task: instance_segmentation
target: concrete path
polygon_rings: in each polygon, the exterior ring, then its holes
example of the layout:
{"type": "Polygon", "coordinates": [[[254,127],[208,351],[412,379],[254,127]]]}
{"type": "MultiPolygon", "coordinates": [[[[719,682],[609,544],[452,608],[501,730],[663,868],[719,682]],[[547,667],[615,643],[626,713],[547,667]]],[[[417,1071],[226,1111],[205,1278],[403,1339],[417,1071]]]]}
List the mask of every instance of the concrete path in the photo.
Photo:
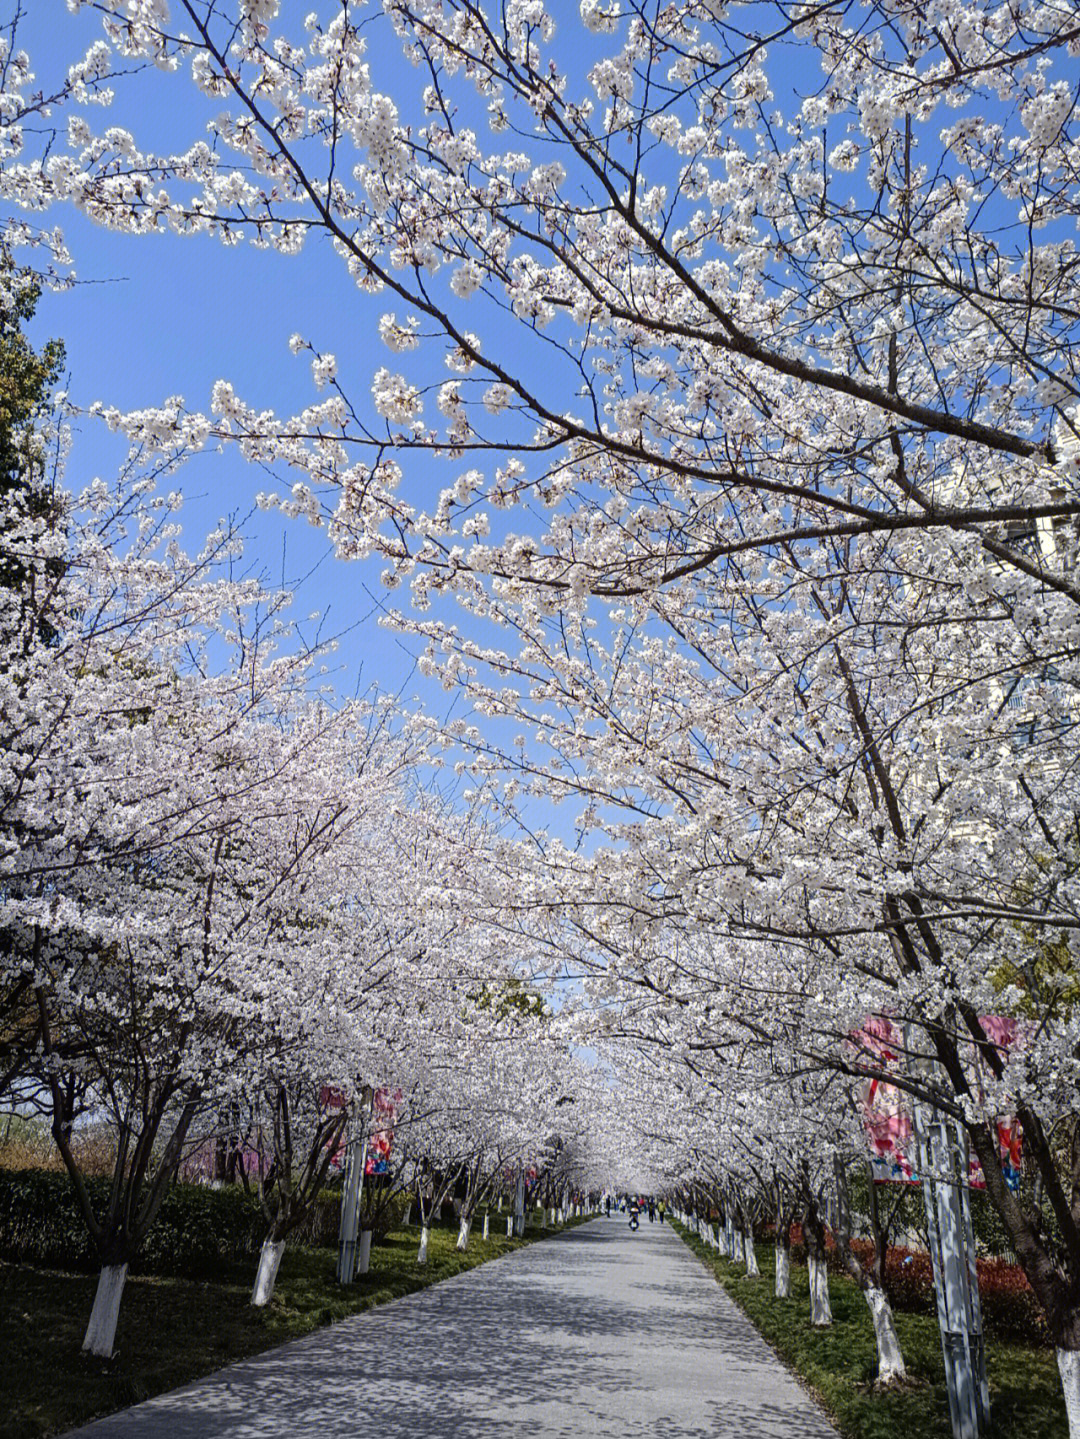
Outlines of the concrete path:
{"type": "Polygon", "coordinates": [[[646,1223],[631,1235],[624,1217],[597,1220],[304,1338],[226,1368],[213,1376],[76,1431],[77,1439],[335,1439],[340,1436],[376,1436],[380,1439],[494,1439],[500,1435],[531,1439],[837,1439],[831,1427],[720,1288],[668,1226],[646,1223]]]}

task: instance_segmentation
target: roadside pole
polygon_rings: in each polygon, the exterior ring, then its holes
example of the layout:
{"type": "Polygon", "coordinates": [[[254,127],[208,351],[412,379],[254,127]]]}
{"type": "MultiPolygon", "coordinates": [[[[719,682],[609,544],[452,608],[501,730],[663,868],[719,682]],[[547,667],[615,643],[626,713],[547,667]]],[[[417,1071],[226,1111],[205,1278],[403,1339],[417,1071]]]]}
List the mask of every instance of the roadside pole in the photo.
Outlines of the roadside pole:
{"type": "Polygon", "coordinates": [[[360,1133],[354,1135],[347,1146],[346,1165],[339,1232],[339,1252],[337,1266],[337,1281],[342,1284],[352,1284],[356,1271],[358,1237],[363,1180],[367,1154],[367,1137],[373,1094],[372,1086],[364,1086],[361,1094],[360,1115],[360,1133]]]}
{"type": "Polygon", "coordinates": [[[913,1106],[918,1174],[922,1183],[953,1434],[955,1439],[976,1439],[990,1427],[990,1408],[972,1229],[967,1191],[966,1151],[955,1124],[937,1110],[916,1102],[913,1106]]]}

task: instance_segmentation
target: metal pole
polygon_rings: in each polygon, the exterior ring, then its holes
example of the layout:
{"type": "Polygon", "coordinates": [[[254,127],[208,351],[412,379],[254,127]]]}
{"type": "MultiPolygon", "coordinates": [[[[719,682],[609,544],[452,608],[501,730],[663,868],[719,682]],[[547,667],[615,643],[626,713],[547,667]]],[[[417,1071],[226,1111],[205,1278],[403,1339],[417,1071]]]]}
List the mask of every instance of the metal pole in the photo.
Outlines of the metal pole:
{"type": "Polygon", "coordinates": [[[969,1329],[970,1306],[969,1275],[954,1148],[950,1141],[949,1124],[938,1112],[913,1103],[913,1112],[917,1151],[917,1166],[923,1189],[952,1428],[954,1439],[979,1439],[980,1417],[969,1329]]]}
{"type": "Polygon", "coordinates": [[[523,1165],[519,1167],[515,1190],[513,1221],[513,1232],[518,1237],[523,1237],[525,1232],[525,1215],[524,1211],[525,1197],[525,1186],[523,1165]]]}
{"type": "Polygon", "coordinates": [[[959,1189],[960,1215],[963,1245],[967,1263],[968,1279],[965,1291],[968,1303],[968,1329],[973,1369],[976,1405],[980,1427],[988,1431],[991,1421],[991,1410],[977,1270],[975,1241],[972,1222],[968,1178],[970,1168],[967,1133],[957,1121],[956,1128],[958,1171],[961,1177],[959,1189]]]}
{"type": "Polygon", "coordinates": [[[352,1284],[356,1270],[361,1197],[367,1150],[367,1132],[373,1093],[371,1086],[364,1086],[361,1097],[361,1135],[348,1143],[339,1232],[339,1253],[337,1267],[337,1281],[342,1284],[352,1284]]]}

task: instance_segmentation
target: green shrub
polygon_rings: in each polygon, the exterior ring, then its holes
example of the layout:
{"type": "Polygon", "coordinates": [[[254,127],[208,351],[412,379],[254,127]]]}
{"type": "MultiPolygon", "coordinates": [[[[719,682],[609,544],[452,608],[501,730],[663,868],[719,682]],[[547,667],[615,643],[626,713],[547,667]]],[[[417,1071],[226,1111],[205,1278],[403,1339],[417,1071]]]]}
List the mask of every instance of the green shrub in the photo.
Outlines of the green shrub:
{"type": "MultiPolygon", "coordinates": [[[[213,1277],[223,1261],[242,1261],[258,1253],[267,1228],[256,1197],[234,1187],[220,1189],[177,1183],[168,1191],[138,1259],[131,1265],[134,1273],[213,1277]]],[[[72,1269],[96,1270],[97,1259],[68,1177],[48,1170],[0,1171],[0,1257],[72,1269]]],[[[289,1239],[291,1243],[309,1247],[336,1242],[341,1195],[329,1190],[319,1194],[310,1214],[289,1239]]],[[[85,1182],[96,1209],[104,1209],[110,1181],[92,1177],[85,1182]]]]}
{"type": "MultiPolygon", "coordinates": [[[[95,1267],[93,1249],[67,1176],[51,1171],[25,1169],[0,1172],[0,1255],[10,1260],[27,1259],[60,1267],[83,1269],[95,1267]]],[[[95,1202],[103,1199],[104,1182],[88,1179],[86,1185],[95,1202]]]]}
{"type": "Polygon", "coordinates": [[[373,1244],[378,1245],[384,1242],[391,1233],[402,1229],[406,1209],[410,1204],[407,1196],[397,1195],[387,1203],[381,1205],[371,1226],[373,1233],[373,1244]]]}

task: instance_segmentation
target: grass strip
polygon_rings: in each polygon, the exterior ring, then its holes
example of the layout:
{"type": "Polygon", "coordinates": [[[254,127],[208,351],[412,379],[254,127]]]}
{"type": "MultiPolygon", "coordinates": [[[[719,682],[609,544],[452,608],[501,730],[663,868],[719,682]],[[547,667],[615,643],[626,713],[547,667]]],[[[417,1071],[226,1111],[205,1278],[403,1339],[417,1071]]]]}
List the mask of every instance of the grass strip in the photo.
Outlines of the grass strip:
{"type": "MultiPolygon", "coordinates": [[[[336,1248],[286,1249],[271,1304],[256,1310],[249,1303],[256,1261],[224,1265],[212,1282],[138,1275],[128,1279],[120,1311],[116,1352],[107,1362],[81,1352],[98,1276],[0,1262],[0,1439],[43,1439],[217,1371],[224,1366],[383,1303],[417,1291],[559,1231],[530,1226],[521,1240],[493,1234],[487,1242],[474,1235],[466,1254],[456,1252],[457,1226],[431,1229],[428,1265],[417,1267],[418,1228],[397,1232],[371,1251],[370,1272],[345,1288],[335,1282],[336,1248]]],[[[492,1229],[504,1220],[492,1214],[492,1229]]]]}
{"type": "MultiPolygon", "coordinates": [[[[896,1325],[910,1379],[904,1387],[875,1391],[876,1353],[870,1313],[858,1285],[845,1275],[828,1275],[833,1321],[831,1329],[812,1329],[809,1323],[809,1289],[807,1267],[791,1263],[791,1298],[780,1301],[774,1294],[774,1249],[769,1243],[755,1246],[762,1277],[748,1280],[743,1266],[729,1262],[675,1220],[672,1227],[711,1272],[785,1364],[805,1383],[830,1415],[844,1439],[952,1439],[940,1335],[935,1315],[896,1312],[896,1325]]],[[[1004,1439],[1067,1439],[1067,1421],[1055,1356],[1050,1348],[1004,1343],[990,1338],[986,1342],[994,1437],[1004,1439]]]]}

